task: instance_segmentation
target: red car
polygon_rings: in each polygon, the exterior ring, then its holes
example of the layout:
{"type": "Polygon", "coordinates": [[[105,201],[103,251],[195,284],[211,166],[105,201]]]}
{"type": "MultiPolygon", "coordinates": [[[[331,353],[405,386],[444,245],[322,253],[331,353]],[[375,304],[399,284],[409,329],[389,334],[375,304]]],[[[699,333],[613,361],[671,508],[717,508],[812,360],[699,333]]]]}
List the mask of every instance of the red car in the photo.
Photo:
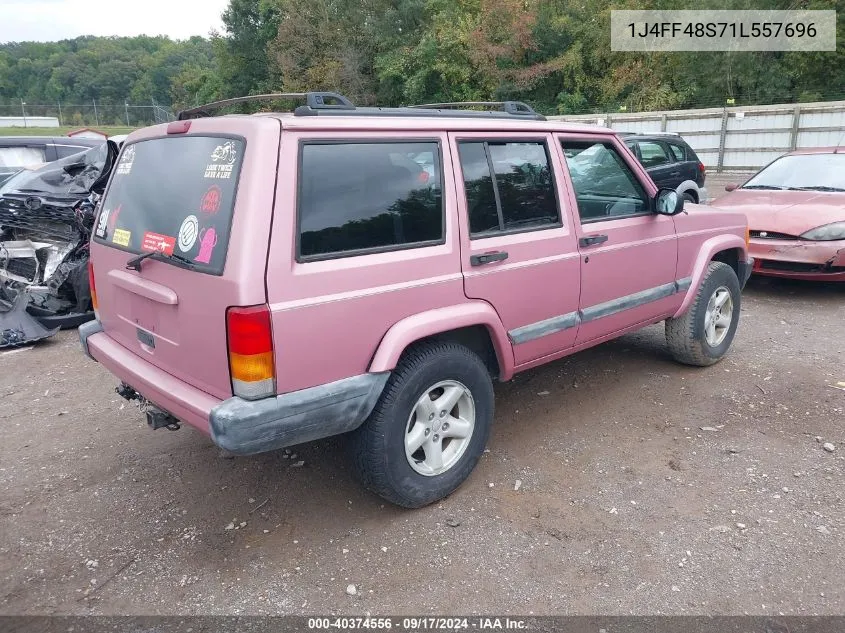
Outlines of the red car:
{"type": "Polygon", "coordinates": [[[806,280],[845,281],[845,147],[829,147],[793,151],[773,161],[741,186],[730,184],[726,186],[727,194],[716,201],[714,206],[725,210],[747,214],[750,232],[750,253],[755,261],[753,272],[757,274],[806,280]]]}

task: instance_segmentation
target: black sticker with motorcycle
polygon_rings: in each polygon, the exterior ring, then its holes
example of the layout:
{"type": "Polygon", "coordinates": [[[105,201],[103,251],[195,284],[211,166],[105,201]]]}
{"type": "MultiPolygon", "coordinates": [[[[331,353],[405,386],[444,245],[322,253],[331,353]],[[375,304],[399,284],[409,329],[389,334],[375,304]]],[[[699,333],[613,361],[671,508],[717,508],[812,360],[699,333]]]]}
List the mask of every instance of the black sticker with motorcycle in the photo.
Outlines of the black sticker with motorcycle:
{"type": "Polygon", "coordinates": [[[210,157],[212,162],[206,166],[205,174],[205,178],[212,179],[230,179],[232,175],[234,164],[237,159],[237,150],[234,141],[228,141],[215,148],[210,157]]]}

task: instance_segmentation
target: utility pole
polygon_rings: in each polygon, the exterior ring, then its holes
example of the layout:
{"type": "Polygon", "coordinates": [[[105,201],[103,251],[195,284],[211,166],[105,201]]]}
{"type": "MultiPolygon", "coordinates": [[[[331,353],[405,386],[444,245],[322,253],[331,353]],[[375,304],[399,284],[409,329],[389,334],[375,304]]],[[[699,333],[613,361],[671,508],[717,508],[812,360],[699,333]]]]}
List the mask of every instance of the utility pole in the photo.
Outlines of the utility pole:
{"type": "Polygon", "coordinates": [[[125,109],[126,121],[127,127],[130,127],[128,104],[128,101],[125,101],[125,109]]]}
{"type": "Polygon", "coordinates": [[[61,104],[59,100],[57,103],[58,107],[59,121],[60,126],[64,125],[63,124],[62,121],[62,117],[61,104]]]}
{"type": "Polygon", "coordinates": [[[24,128],[28,127],[25,110],[25,103],[21,98],[22,117],[23,115],[24,123],[24,128]]]}
{"type": "Polygon", "coordinates": [[[99,121],[96,103],[96,99],[93,99],[94,112],[95,116],[95,122],[97,127],[99,127],[99,121]]]}

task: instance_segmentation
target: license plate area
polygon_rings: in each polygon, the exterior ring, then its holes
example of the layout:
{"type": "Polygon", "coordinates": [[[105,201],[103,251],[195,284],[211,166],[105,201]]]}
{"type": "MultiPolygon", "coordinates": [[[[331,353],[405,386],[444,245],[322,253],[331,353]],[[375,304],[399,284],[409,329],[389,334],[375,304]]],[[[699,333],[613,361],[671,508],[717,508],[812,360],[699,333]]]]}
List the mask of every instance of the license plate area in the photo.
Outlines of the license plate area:
{"type": "Polygon", "coordinates": [[[136,328],[137,337],[140,342],[144,345],[150,348],[155,349],[155,337],[150,333],[140,328],[136,328]]]}

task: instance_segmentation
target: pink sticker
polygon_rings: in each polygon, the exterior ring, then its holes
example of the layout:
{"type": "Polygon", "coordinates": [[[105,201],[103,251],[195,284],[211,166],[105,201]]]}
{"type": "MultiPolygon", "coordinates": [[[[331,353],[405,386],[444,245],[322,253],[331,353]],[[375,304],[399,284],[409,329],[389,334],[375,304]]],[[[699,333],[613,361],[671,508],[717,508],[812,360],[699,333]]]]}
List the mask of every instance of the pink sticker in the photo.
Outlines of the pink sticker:
{"type": "Polygon", "coordinates": [[[200,234],[200,246],[198,255],[194,259],[194,261],[205,264],[209,264],[212,256],[213,250],[217,243],[217,238],[215,229],[213,227],[204,229],[200,234]]]}

